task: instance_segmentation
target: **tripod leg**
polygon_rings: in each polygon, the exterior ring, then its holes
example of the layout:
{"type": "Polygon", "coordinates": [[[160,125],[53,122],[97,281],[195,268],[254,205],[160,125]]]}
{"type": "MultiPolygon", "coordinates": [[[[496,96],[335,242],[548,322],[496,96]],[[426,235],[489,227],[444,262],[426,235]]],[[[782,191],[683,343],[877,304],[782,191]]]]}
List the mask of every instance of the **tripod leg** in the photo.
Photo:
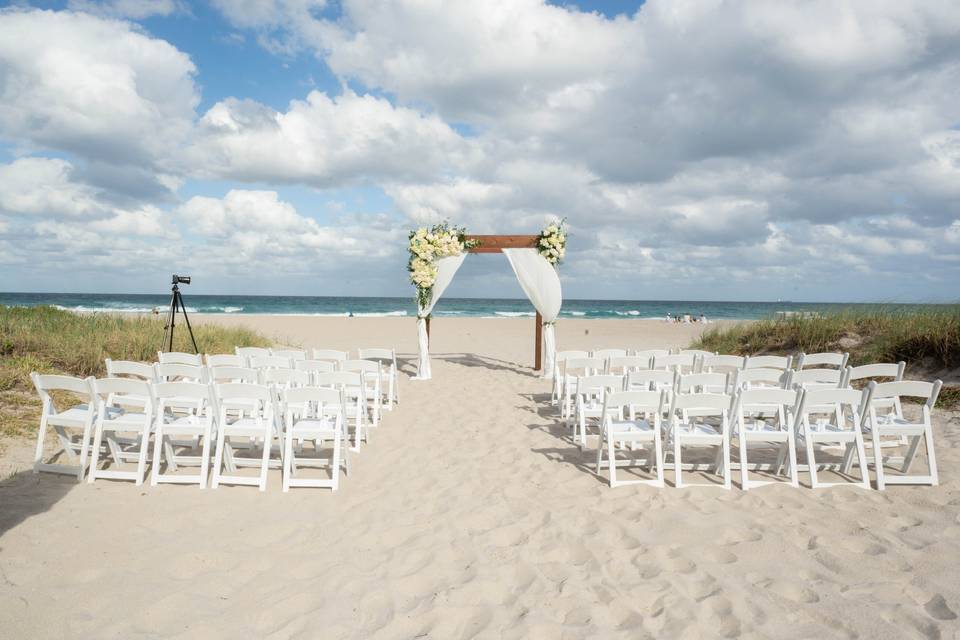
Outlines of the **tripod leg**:
{"type": "Polygon", "coordinates": [[[178,290],[178,298],[180,305],[188,330],[195,353],[199,354],[199,352],[192,328],[188,317],[187,312],[185,305],[182,300],[182,297],[178,290]]]}
{"type": "Polygon", "coordinates": [[[163,342],[160,349],[163,350],[165,344],[167,352],[172,351],[173,337],[177,299],[177,291],[174,289],[171,299],[167,326],[165,328],[165,332],[163,342]]]}

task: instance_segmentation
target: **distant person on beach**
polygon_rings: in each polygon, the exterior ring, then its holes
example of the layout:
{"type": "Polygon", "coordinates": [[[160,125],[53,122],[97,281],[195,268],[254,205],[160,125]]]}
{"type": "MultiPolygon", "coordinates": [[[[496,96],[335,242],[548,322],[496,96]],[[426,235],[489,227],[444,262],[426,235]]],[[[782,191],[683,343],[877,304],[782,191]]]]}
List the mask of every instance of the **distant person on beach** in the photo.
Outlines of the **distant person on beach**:
{"type": "Polygon", "coordinates": [[[708,322],[707,321],[704,314],[701,312],[699,319],[699,322],[704,323],[708,322]]]}
{"type": "Polygon", "coordinates": [[[159,314],[159,308],[157,307],[153,307],[152,310],[152,314],[158,316],[159,314]]]}
{"type": "Polygon", "coordinates": [[[668,312],[666,316],[666,320],[665,321],[669,323],[670,322],[672,321],[672,318],[670,313],[668,312]]]}

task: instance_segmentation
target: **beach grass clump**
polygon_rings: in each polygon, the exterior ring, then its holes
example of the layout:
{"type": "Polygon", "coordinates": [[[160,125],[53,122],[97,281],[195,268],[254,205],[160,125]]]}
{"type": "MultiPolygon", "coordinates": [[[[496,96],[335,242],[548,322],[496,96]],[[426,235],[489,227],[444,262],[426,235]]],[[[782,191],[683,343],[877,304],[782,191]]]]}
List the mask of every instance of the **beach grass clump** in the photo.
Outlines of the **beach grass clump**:
{"type": "MultiPolygon", "coordinates": [[[[713,328],[704,333],[694,346],[700,349],[738,355],[811,353],[829,351],[849,352],[851,366],[876,362],[892,362],[905,361],[908,365],[908,372],[918,376],[943,375],[949,385],[960,366],[960,305],[932,305],[926,308],[877,306],[866,309],[853,309],[821,314],[798,315],[780,319],[769,318],[751,322],[713,328]]],[[[951,384],[941,394],[944,401],[956,402],[958,394],[951,384]]]]}
{"type": "MultiPolygon", "coordinates": [[[[0,306],[0,434],[12,435],[28,433],[36,428],[39,419],[40,405],[29,376],[32,371],[43,373],[58,373],[83,377],[106,375],[105,359],[154,362],[163,338],[165,317],[142,316],[130,317],[113,314],[77,314],[50,306],[22,307],[0,306]]],[[[247,329],[206,324],[193,327],[200,350],[207,353],[232,353],[235,346],[269,346],[271,341],[255,332],[247,329]]],[[[174,350],[193,352],[185,326],[175,333],[174,350]]]]}

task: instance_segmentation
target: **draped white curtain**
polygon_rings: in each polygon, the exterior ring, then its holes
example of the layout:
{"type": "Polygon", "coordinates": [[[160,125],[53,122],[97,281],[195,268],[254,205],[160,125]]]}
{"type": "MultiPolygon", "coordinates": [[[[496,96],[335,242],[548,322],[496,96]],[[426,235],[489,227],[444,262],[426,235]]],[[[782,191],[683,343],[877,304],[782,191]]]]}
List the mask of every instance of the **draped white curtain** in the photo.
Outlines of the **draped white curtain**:
{"type": "Polygon", "coordinates": [[[553,378],[556,344],[554,324],[560,312],[562,301],[561,285],[557,271],[535,248],[502,249],[515,273],[523,291],[542,317],[544,334],[544,353],[543,378],[553,378]]]}
{"type": "Polygon", "coordinates": [[[418,373],[414,379],[426,380],[432,378],[426,319],[452,280],[456,272],[462,264],[467,254],[464,253],[460,255],[441,258],[436,262],[438,273],[432,288],[431,297],[427,306],[418,306],[418,334],[419,350],[418,373]]]}

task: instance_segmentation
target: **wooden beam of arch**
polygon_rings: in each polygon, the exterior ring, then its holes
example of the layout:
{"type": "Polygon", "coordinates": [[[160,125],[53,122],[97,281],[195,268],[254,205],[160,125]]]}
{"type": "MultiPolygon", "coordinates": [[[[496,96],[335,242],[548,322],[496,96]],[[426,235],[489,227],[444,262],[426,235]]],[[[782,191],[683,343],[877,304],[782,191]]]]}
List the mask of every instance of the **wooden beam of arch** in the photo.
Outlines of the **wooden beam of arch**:
{"type": "Polygon", "coordinates": [[[465,235],[467,241],[474,240],[479,242],[478,246],[468,250],[471,253],[501,253],[503,249],[510,248],[536,248],[540,235],[465,235]]]}

